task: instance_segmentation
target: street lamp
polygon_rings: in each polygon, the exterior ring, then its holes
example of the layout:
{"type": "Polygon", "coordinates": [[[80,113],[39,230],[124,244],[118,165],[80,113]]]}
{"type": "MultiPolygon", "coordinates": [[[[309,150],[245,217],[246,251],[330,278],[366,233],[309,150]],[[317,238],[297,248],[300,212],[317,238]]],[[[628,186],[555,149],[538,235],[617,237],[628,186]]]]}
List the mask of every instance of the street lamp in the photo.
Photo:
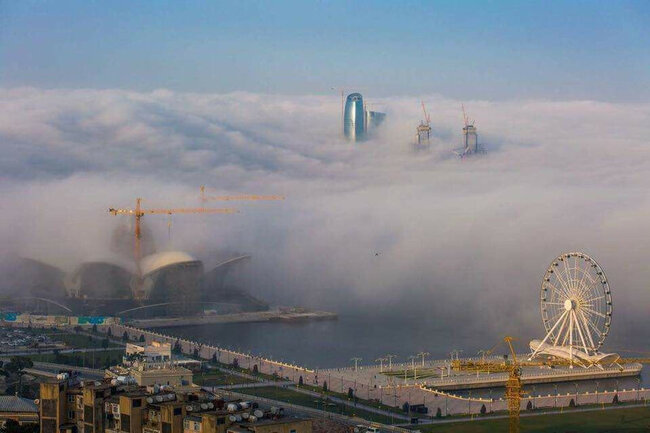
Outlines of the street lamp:
{"type": "Polygon", "coordinates": [[[389,364],[389,371],[392,371],[392,359],[396,357],[396,355],[392,354],[388,354],[384,357],[388,360],[389,364]]]}
{"type": "Polygon", "coordinates": [[[596,386],[596,404],[599,404],[599,382],[597,381],[595,382],[596,386]]]}
{"type": "Polygon", "coordinates": [[[425,365],[425,357],[430,355],[430,353],[426,352],[421,352],[417,355],[421,357],[421,366],[424,367],[425,365]]]}
{"type": "Polygon", "coordinates": [[[575,391],[575,405],[578,406],[578,384],[576,383],[574,383],[575,391]]]}
{"type": "Polygon", "coordinates": [[[358,362],[362,360],[363,359],[359,357],[355,357],[350,359],[352,360],[350,361],[354,362],[354,371],[357,372],[358,370],[358,362]]]}
{"type": "Polygon", "coordinates": [[[374,361],[380,363],[380,373],[383,373],[383,362],[386,361],[386,358],[379,358],[374,361]]]}

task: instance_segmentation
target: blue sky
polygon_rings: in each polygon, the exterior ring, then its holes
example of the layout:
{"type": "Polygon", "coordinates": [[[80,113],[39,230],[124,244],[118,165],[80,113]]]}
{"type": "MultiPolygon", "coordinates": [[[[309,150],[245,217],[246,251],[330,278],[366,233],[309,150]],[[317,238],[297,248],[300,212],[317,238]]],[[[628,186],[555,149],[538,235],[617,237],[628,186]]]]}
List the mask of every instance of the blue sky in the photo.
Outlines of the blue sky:
{"type": "Polygon", "coordinates": [[[236,1],[21,1],[0,0],[0,87],[33,86],[43,88],[120,88],[144,91],[160,88],[197,92],[219,92],[242,91],[295,94],[327,94],[332,86],[359,89],[377,96],[439,94],[460,99],[590,99],[610,101],[648,101],[650,97],[650,1],[450,1],[446,2],[390,1],[236,1]]]}

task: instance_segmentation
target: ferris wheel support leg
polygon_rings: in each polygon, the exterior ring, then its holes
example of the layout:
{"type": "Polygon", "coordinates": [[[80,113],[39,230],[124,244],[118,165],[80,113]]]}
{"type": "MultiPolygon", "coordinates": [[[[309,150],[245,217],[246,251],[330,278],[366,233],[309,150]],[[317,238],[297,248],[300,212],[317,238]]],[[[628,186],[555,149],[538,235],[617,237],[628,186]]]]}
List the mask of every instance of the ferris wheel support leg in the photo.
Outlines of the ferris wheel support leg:
{"type": "Polygon", "coordinates": [[[568,312],[566,310],[560,317],[555,324],[547,334],[537,348],[533,353],[528,359],[529,361],[533,359],[536,356],[543,344],[547,343],[546,342],[552,334],[556,327],[561,323],[568,312]]]}

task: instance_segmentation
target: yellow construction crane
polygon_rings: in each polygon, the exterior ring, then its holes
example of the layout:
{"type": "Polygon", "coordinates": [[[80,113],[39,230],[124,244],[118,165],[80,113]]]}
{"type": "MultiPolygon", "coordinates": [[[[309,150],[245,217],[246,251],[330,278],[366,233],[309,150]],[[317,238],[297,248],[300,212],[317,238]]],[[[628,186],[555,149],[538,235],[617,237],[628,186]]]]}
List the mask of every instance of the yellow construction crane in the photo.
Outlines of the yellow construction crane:
{"type": "MultiPolygon", "coordinates": [[[[481,351],[484,355],[480,361],[456,360],[452,361],[452,367],[458,371],[508,372],[508,378],[506,384],[506,399],[508,404],[509,418],[509,433],[518,433],[520,430],[520,414],[521,400],[524,393],[522,392],[521,369],[523,367],[535,366],[570,366],[570,361],[565,359],[531,360],[521,361],[517,359],[516,354],[512,345],[513,337],[507,336],[502,340],[508,345],[512,359],[509,362],[504,359],[503,361],[488,361],[485,357],[491,354],[500,342],[487,351],[481,351]]],[[[624,364],[637,363],[650,364],[650,358],[620,358],[614,364],[620,365],[624,364]]]]}
{"type": "MultiPolygon", "coordinates": [[[[134,218],[134,257],[139,278],[141,277],[140,262],[142,258],[141,243],[142,234],[141,225],[142,216],[149,214],[164,214],[168,215],[177,214],[196,214],[200,213],[221,214],[229,214],[236,213],[238,210],[227,208],[180,208],[158,209],[144,209],[141,204],[142,199],[137,197],[135,209],[109,208],[108,212],[114,215],[132,215],[134,218]]],[[[143,295],[140,290],[134,289],[134,296],[137,300],[143,295]]]]}
{"type": "Polygon", "coordinates": [[[267,200],[283,200],[286,198],[281,195],[256,195],[252,194],[219,196],[207,196],[205,192],[206,188],[205,186],[200,186],[200,193],[201,201],[203,202],[215,200],[218,201],[244,201],[267,200]]]}

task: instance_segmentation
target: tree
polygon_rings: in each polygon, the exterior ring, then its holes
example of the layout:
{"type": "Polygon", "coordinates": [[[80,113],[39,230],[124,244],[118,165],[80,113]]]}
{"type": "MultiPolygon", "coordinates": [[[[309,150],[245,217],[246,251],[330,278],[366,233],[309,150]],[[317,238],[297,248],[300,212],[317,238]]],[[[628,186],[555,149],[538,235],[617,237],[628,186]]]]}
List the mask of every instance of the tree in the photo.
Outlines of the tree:
{"type": "Polygon", "coordinates": [[[299,377],[299,380],[298,384],[299,386],[303,386],[303,378],[301,374],[299,377]]]}
{"type": "Polygon", "coordinates": [[[110,337],[112,337],[113,333],[112,335],[112,331],[110,327],[109,327],[107,332],[107,336],[110,337]]]}
{"type": "Polygon", "coordinates": [[[258,366],[257,364],[254,364],[253,369],[254,370],[252,370],[254,374],[258,374],[259,371],[258,366]]]}
{"type": "Polygon", "coordinates": [[[612,401],[613,404],[617,404],[619,403],[619,399],[618,394],[615,394],[612,401]]]}
{"type": "Polygon", "coordinates": [[[128,342],[129,340],[129,336],[127,332],[128,331],[124,331],[123,335],[122,336],[122,341],[124,342],[128,342]]]}
{"type": "Polygon", "coordinates": [[[232,363],[232,367],[235,368],[239,368],[239,363],[237,358],[233,358],[232,363]]]}
{"type": "Polygon", "coordinates": [[[442,418],[442,414],[440,406],[439,408],[438,406],[435,417],[439,419],[442,418]]]}
{"type": "Polygon", "coordinates": [[[575,408],[576,407],[575,400],[573,399],[571,399],[569,403],[569,407],[571,408],[575,408]]]}
{"type": "Polygon", "coordinates": [[[97,325],[95,324],[93,324],[92,329],[92,333],[95,333],[95,335],[98,331],[97,325]]]}
{"type": "Polygon", "coordinates": [[[179,354],[182,352],[182,348],[179,340],[177,339],[172,350],[174,353],[179,354]]]}
{"type": "Polygon", "coordinates": [[[402,410],[407,413],[410,411],[410,406],[408,402],[405,402],[402,407],[402,410]]]}
{"type": "Polygon", "coordinates": [[[324,392],[327,392],[328,390],[328,388],[327,381],[325,381],[324,380],[323,385],[322,387],[324,392]]]}
{"type": "Polygon", "coordinates": [[[38,423],[30,423],[20,424],[16,421],[12,419],[7,419],[4,426],[0,429],[0,433],[38,433],[40,428],[38,423]]]}
{"type": "Polygon", "coordinates": [[[103,348],[105,349],[108,348],[109,344],[109,340],[108,338],[104,338],[101,343],[103,348]]]}
{"type": "Polygon", "coordinates": [[[218,353],[214,352],[211,359],[211,363],[213,364],[217,364],[218,360],[217,359],[217,354],[218,353]]]}
{"type": "Polygon", "coordinates": [[[480,412],[481,415],[485,415],[487,411],[485,404],[484,403],[481,407],[480,412]]]}
{"type": "Polygon", "coordinates": [[[348,398],[349,399],[353,399],[354,397],[354,390],[350,387],[348,390],[347,394],[348,398]]]}
{"type": "Polygon", "coordinates": [[[9,376],[18,376],[18,387],[17,391],[19,395],[22,393],[22,376],[26,373],[22,370],[33,367],[33,362],[29,358],[17,356],[13,356],[8,363],[4,363],[2,367],[4,371],[9,376]]]}
{"type": "Polygon", "coordinates": [[[198,348],[194,348],[193,352],[193,356],[196,358],[200,357],[199,356],[199,350],[198,348]]]}
{"type": "Polygon", "coordinates": [[[79,333],[81,332],[83,328],[79,325],[78,325],[74,327],[75,332],[79,333]]]}
{"type": "Polygon", "coordinates": [[[530,410],[529,411],[533,409],[532,401],[529,400],[526,407],[526,410],[530,410]]]}
{"type": "Polygon", "coordinates": [[[140,338],[139,339],[140,342],[144,343],[146,340],[144,334],[141,334],[140,338]]]}

